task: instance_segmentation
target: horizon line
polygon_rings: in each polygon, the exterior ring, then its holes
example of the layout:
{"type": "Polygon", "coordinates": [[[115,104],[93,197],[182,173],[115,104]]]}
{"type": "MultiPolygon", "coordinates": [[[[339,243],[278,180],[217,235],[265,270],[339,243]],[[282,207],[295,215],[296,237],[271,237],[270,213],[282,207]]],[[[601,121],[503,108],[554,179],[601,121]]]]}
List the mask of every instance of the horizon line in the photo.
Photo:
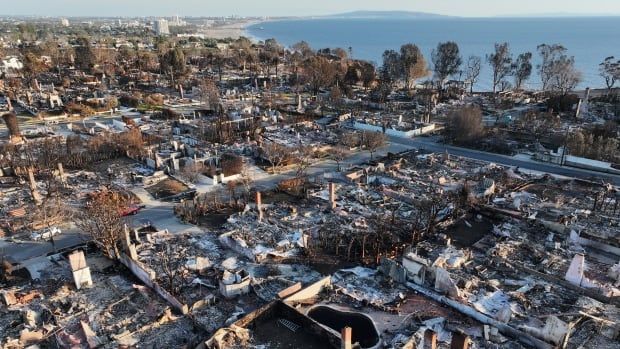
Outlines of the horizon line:
{"type": "Polygon", "coordinates": [[[475,19],[478,18],[577,18],[600,17],[620,17],[620,13],[573,13],[569,12],[565,13],[525,13],[486,15],[482,16],[456,15],[420,11],[400,10],[351,10],[351,11],[326,14],[304,15],[242,15],[238,14],[218,15],[198,15],[164,14],[132,15],[97,15],[93,14],[71,15],[18,14],[4,14],[0,13],[0,17],[9,18],[64,18],[68,19],[73,18],[151,18],[162,18],[178,16],[184,18],[237,18],[241,19],[246,18],[268,18],[272,19],[285,18],[306,18],[329,17],[336,17],[342,15],[348,15],[358,13],[362,16],[364,12],[375,13],[389,13],[418,14],[451,18],[475,19]]]}

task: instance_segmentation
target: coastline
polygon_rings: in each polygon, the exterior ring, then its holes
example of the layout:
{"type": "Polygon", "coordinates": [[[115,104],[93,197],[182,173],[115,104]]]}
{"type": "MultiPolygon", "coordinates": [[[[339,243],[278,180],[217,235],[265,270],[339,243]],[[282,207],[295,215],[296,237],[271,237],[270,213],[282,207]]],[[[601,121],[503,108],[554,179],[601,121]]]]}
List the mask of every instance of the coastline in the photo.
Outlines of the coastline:
{"type": "MultiPolygon", "coordinates": [[[[442,19],[434,20],[412,20],[384,21],[302,17],[288,17],[284,18],[271,18],[244,26],[244,35],[254,43],[273,37],[281,44],[286,47],[302,40],[307,41],[313,48],[336,47],[353,47],[356,58],[381,63],[381,53],[388,49],[397,49],[404,43],[411,42],[412,38],[401,30],[405,25],[410,31],[417,28],[423,33],[433,33],[426,35],[420,35],[414,39],[426,57],[430,57],[438,42],[447,38],[458,43],[464,58],[473,55],[482,57],[493,49],[493,42],[510,42],[513,56],[524,51],[533,53],[532,61],[533,69],[539,62],[540,58],[537,52],[537,46],[542,42],[560,42],[568,48],[568,55],[575,57],[575,66],[582,75],[582,80],[576,89],[582,91],[589,87],[593,89],[592,94],[597,95],[603,93],[595,90],[604,89],[604,81],[600,76],[599,65],[609,51],[618,41],[618,37],[610,34],[617,28],[620,22],[606,18],[543,18],[527,19],[515,18],[506,23],[500,22],[495,18],[484,19],[460,18],[456,21],[442,19]],[[511,31],[513,27],[528,28],[525,36],[511,31]],[[571,25],[568,30],[563,29],[567,24],[571,25]],[[266,30],[259,30],[262,24],[266,30]],[[496,29],[489,33],[489,28],[496,29]],[[588,30],[580,30],[582,26],[588,30]]],[[[492,89],[492,76],[490,67],[485,63],[476,88],[485,91],[492,89]]],[[[525,86],[529,90],[537,90],[542,86],[535,70],[525,86]]]]}
{"type": "Polygon", "coordinates": [[[252,19],[219,26],[211,27],[206,29],[201,33],[207,37],[215,39],[226,39],[228,38],[237,39],[242,36],[249,37],[248,27],[261,23],[265,22],[264,20],[252,19]]]}
{"type": "MultiPolygon", "coordinates": [[[[249,22],[245,23],[243,27],[243,36],[247,38],[254,43],[257,43],[266,39],[268,39],[264,37],[260,37],[252,34],[249,30],[250,27],[256,25],[264,23],[273,22],[284,20],[284,19],[265,19],[261,20],[256,20],[249,22]]],[[[290,19],[291,18],[286,18],[286,19],[290,19]]]]}

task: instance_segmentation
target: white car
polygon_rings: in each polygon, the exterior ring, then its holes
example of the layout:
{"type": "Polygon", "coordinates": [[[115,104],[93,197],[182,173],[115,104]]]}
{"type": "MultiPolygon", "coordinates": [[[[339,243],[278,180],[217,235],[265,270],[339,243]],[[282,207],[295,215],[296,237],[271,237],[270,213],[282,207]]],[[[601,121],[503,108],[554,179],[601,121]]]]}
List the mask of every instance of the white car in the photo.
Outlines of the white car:
{"type": "Polygon", "coordinates": [[[48,240],[53,236],[55,236],[61,234],[61,230],[57,227],[51,227],[43,230],[39,232],[32,232],[30,236],[32,240],[37,241],[42,239],[44,240],[48,240]]]}

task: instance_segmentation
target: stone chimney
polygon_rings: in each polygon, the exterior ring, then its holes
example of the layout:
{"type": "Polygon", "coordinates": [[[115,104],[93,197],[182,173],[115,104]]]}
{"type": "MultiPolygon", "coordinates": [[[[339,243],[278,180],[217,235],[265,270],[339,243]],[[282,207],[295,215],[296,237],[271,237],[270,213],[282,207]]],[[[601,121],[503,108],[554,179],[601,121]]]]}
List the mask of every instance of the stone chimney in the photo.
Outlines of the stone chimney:
{"type": "Polygon", "coordinates": [[[331,182],[329,184],[329,197],[330,205],[331,209],[335,209],[337,207],[336,198],[336,187],[335,183],[331,182]]]}
{"type": "Polygon", "coordinates": [[[42,203],[42,199],[37,189],[36,183],[32,169],[29,169],[28,172],[29,180],[29,184],[31,192],[32,197],[36,205],[37,204],[38,205],[42,203]]]}

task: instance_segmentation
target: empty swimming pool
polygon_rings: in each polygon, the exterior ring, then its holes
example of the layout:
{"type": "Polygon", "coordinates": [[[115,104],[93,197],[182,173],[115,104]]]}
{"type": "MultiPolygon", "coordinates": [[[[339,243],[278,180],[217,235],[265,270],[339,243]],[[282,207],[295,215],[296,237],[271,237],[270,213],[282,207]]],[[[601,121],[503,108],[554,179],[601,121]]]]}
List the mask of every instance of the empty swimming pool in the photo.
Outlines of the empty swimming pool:
{"type": "Polygon", "coordinates": [[[359,343],[361,347],[367,349],[379,347],[380,341],[379,334],[372,320],[369,316],[358,312],[346,311],[342,311],[329,306],[320,305],[310,308],[307,315],[314,320],[340,333],[343,328],[348,326],[352,328],[352,343],[359,343]]]}

